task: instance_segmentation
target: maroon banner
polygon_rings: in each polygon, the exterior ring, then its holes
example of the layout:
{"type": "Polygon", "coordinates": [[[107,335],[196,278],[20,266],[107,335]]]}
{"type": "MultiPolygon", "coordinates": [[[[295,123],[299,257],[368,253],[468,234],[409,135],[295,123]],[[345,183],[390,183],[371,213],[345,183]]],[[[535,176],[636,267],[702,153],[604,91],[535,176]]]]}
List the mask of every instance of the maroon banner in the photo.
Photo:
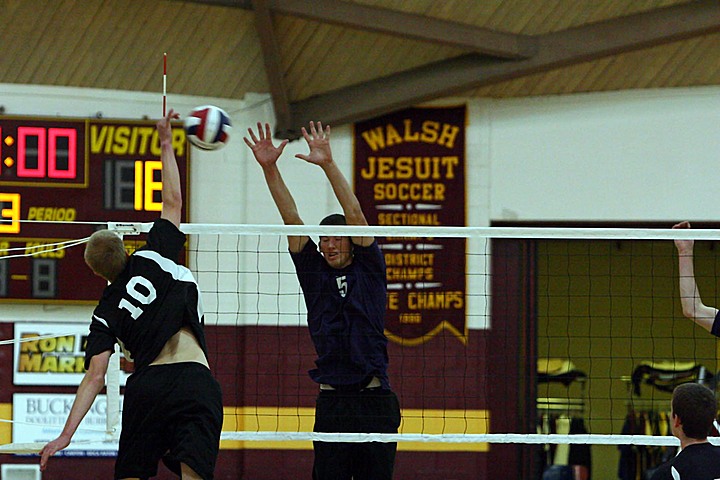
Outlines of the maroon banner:
{"type": "MultiPolygon", "coordinates": [[[[370,225],[393,226],[465,226],[465,135],[466,107],[443,107],[413,108],[354,124],[354,188],[370,225]]],[[[417,345],[425,342],[444,330],[450,331],[464,343],[466,339],[466,278],[465,239],[391,237],[378,239],[387,263],[388,300],[385,332],[392,341],[405,345],[417,345]]]]}

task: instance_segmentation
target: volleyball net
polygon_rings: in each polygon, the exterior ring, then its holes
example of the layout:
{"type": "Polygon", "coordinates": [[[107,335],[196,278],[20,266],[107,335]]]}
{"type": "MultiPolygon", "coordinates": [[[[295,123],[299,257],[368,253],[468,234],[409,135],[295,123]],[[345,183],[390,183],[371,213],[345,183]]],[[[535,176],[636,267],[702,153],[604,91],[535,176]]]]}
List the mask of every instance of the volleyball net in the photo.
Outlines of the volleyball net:
{"type": "MultiPolygon", "coordinates": [[[[186,263],[194,273],[203,295],[210,366],[223,389],[225,412],[222,440],[225,448],[264,449],[305,449],[309,441],[398,441],[398,450],[486,452],[492,443],[677,446],[667,424],[672,389],[681,382],[700,382],[715,390],[718,378],[717,339],[682,316],[674,238],[695,238],[696,279],[706,304],[717,305],[720,257],[715,247],[720,231],[604,228],[394,227],[231,225],[182,224],[181,229],[189,235],[186,263]],[[387,264],[388,297],[386,319],[391,386],[401,400],[402,423],[398,434],[313,433],[314,407],[319,387],[307,376],[317,358],[307,329],[305,304],[287,248],[286,235],[328,235],[377,236],[387,264]]],[[[151,224],[108,224],[130,243],[141,241],[151,224]]],[[[118,404],[119,386],[108,389],[108,405],[118,404]]],[[[108,441],[116,439],[118,418],[107,425],[108,441]]],[[[84,248],[76,241],[67,248],[84,248]]]]}

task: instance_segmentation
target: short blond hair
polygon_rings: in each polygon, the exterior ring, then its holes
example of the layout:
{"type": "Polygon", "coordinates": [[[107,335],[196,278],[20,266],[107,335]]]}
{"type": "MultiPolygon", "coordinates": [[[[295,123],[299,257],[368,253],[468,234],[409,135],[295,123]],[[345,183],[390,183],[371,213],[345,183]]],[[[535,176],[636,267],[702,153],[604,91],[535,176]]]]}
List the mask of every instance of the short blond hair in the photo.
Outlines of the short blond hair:
{"type": "Polygon", "coordinates": [[[84,258],[87,265],[97,274],[111,282],[115,280],[125,267],[127,262],[127,255],[124,244],[120,236],[108,229],[99,230],[92,234],[87,244],[84,254],[84,258]]]}

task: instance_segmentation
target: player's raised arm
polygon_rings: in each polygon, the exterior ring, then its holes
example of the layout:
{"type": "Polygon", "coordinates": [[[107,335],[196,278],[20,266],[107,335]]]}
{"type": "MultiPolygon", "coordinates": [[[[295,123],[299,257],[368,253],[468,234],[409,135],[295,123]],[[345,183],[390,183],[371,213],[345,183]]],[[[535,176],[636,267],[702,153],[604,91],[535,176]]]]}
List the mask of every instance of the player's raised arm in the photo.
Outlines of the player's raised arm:
{"type": "MultiPolygon", "coordinates": [[[[320,121],[316,123],[310,122],[310,133],[303,126],[302,133],[311,151],[307,155],[297,154],[296,157],[319,166],[323,169],[332,187],[334,193],[343,210],[347,225],[368,225],[359,201],[355,195],[346,179],[334,161],[330,146],[330,126],[323,127],[320,121]]],[[[352,237],[353,243],[363,246],[368,246],[374,241],[374,237],[352,237]]]]}
{"type": "MultiPolygon", "coordinates": [[[[711,332],[718,310],[717,308],[706,306],[702,301],[695,277],[694,270],[693,252],[694,248],[694,240],[676,239],[674,242],[678,252],[679,270],[679,286],[681,303],[684,315],[706,330],[711,332]]],[[[683,221],[673,226],[674,229],[686,229],[692,227],[688,221],[683,221]]]]}
{"type": "MultiPolygon", "coordinates": [[[[248,129],[249,138],[244,136],[244,141],[252,151],[256,160],[263,170],[264,178],[284,223],[288,225],[300,225],[304,224],[299,214],[295,201],[286,185],[277,165],[278,160],[288,142],[284,139],[277,147],[273,145],[270,126],[267,122],[264,126],[258,122],[257,127],[257,136],[252,129],[248,129]]],[[[308,236],[288,236],[289,248],[291,252],[300,252],[308,241],[308,236]]]]}
{"type": "Polygon", "coordinates": [[[180,175],[173,147],[171,121],[179,118],[179,114],[171,109],[164,118],[158,121],[156,127],[158,132],[161,148],[162,174],[162,209],[161,218],[167,219],[175,225],[179,227],[181,219],[182,201],[182,192],[180,182],[180,175]]]}

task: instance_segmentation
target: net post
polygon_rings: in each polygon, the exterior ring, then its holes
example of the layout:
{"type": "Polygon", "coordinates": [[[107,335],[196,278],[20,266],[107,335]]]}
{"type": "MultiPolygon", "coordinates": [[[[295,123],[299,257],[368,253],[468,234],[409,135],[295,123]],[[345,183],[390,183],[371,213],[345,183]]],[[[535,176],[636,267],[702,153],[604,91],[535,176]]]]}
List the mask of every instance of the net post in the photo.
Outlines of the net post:
{"type": "Polygon", "coordinates": [[[116,343],[114,352],[110,358],[106,378],[106,401],[107,405],[106,422],[106,440],[111,441],[117,440],[119,437],[120,401],[120,348],[116,343]]]}

